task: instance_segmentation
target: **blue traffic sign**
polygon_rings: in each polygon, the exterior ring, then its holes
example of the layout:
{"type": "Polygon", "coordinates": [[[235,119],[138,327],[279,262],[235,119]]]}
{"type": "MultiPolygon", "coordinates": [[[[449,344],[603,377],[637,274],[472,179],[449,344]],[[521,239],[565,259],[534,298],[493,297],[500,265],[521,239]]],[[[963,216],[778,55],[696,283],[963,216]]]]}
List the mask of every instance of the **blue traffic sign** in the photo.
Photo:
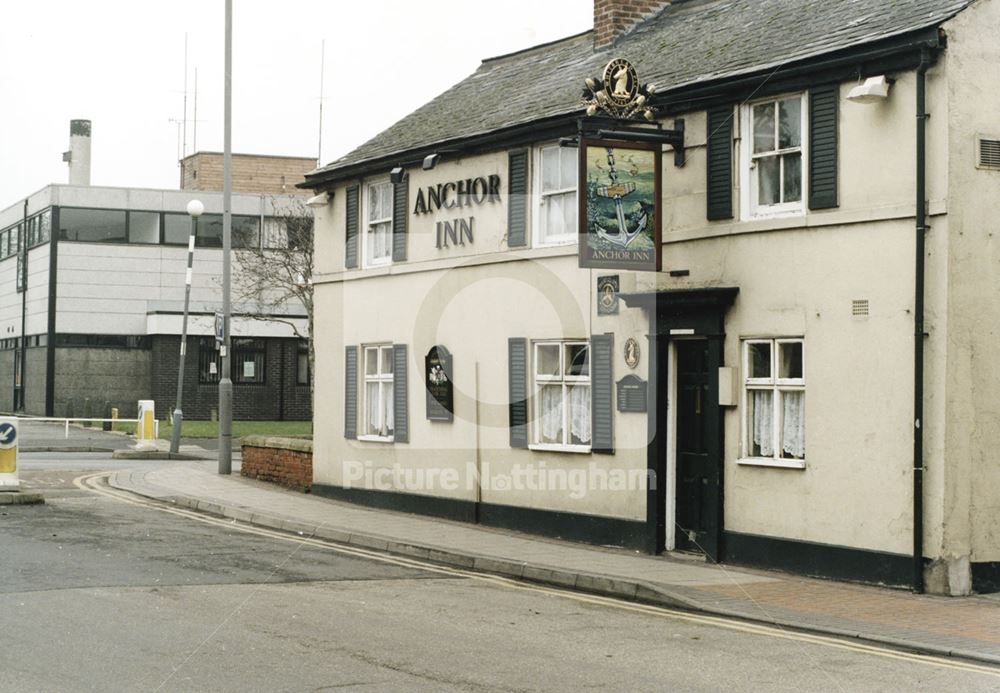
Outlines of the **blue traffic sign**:
{"type": "Polygon", "coordinates": [[[7,449],[12,447],[16,444],[17,432],[16,426],[10,422],[2,422],[0,425],[0,449],[7,449]]]}

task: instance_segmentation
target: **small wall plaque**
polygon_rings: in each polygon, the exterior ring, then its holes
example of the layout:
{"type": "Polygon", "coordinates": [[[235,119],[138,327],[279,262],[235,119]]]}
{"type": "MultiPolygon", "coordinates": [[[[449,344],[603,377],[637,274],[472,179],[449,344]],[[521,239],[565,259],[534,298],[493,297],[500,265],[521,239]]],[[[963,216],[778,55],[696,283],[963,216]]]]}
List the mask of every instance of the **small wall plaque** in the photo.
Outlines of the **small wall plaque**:
{"type": "Polygon", "coordinates": [[[610,275],[597,277],[597,311],[598,315],[613,315],[619,313],[619,275],[610,275]]]}
{"type": "Polygon", "coordinates": [[[453,371],[452,358],[446,347],[437,344],[431,348],[425,357],[426,415],[427,420],[451,422],[454,416],[453,391],[453,371]]]}
{"type": "Polygon", "coordinates": [[[617,409],[621,412],[630,412],[643,413],[647,411],[647,397],[648,383],[634,375],[627,375],[617,382],[617,409]]]}
{"type": "Polygon", "coordinates": [[[634,369],[638,366],[640,355],[639,345],[637,341],[634,337],[629,337],[624,344],[624,357],[626,364],[629,368],[634,369]]]}

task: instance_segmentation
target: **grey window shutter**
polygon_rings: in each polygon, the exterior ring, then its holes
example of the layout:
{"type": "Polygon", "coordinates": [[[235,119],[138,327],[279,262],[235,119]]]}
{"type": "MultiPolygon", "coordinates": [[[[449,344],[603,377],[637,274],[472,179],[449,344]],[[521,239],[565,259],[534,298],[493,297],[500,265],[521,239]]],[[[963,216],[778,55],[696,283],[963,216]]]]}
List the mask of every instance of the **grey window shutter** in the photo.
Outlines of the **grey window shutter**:
{"type": "Polygon", "coordinates": [[[509,152],[508,193],[508,247],[522,247],[527,245],[527,211],[528,189],[528,149],[517,149],[509,152]]]}
{"type": "Polygon", "coordinates": [[[592,335],[591,340],[591,349],[590,360],[591,366],[592,452],[597,453],[614,454],[614,439],[613,434],[614,418],[613,353],[613,337],[609,335],[592,335]]]}
{"type": "Polygon", "coordinates": [[[527,369],[527,341],[523,338],[508,338],[509,410],[509,426],[510,446],[514,448],[527,448],[528,444],[527,369]]]}
{"type": "Polygon", "coordinates": [[[393,184],[393,219],[392,223],[393,243],[392,258],[393,262],[399,262],[407,260],[407,229],[409,176],[405,174],[401,182],[393,184]]]}
{"type": "Polygon", "coordinates": [[[409,443],[407,385],[407,345],[393,345],[393,395],[394,429],[393,438],[395,442],[409,443]]]}
{"type": "Polygon", "coordinates": [[[834,84],[815,88],[809,91],[809,208],[814,210],[838,207],[838,123],[839,85],[834,84]]]}
{"type": "Polygon", "coordinates": [[[352,186],[346,189],[346,219],[345,250],[345,268],[357,268],[358,264],[359,208],[359,186],[352,186]]]}
{"type": "Polygon", "coordinates": [[[732,219],[733,215],[733,187],[732,164],[733,132],[733,106],[724,106],[711,109],[707,113],[707,219],[712,220],[732,219]]]}
{"type": "Polygon", "coordinates": [[[345,420],[344,438],[349,439],[357,439],[358,391],[358,346],[346,346],[345,351],[345,376],[344,380],[345,386],[345,420]]]}

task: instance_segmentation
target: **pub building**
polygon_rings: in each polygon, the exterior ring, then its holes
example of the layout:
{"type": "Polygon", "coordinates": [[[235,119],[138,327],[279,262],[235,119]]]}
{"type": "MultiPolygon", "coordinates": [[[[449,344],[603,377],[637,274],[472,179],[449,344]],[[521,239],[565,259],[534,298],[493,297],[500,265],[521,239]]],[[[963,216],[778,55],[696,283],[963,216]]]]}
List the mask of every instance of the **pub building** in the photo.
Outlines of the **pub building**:
{"type": "Polygon", "coordinates": [[[715,561],[952,594],[1000,591],[1000,353],[993,339],[1000,323],[1000,232],[993,209],[1000,196],[999,48],[991,33],[1000,23],[1000,0],[862,0],[594,1],[594,30],[482,62],[477,71],[357,149],[306,176],[316,213],[316,380],[313,492],[350,501],[644,552],[693,551],[715,561]]]}

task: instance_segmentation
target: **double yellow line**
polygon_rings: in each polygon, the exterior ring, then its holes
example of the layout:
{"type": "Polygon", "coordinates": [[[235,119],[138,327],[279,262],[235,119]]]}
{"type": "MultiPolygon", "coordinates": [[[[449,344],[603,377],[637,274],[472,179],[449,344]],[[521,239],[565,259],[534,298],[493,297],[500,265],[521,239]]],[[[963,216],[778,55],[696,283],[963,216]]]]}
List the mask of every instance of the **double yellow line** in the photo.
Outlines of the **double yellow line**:
{"type": "Polygon", "coordinates": [[[701,614],[530,584],[510,578],[443,566],[411,558],[395,556],[361,548],[344,546],[309,537],[299,536],[215,517],[136,496],[130,493],[111,488],[101,482],[111,476],[108,471],[79,476],[73,484],[83,490],[133,505],[157,510],[207,524],[306,546],[310,546],[383,563],[425,571],[451,577],[460,577],[506,588],[537,593],[572,601],[695,624],[712,626],[732,631],[843,650],[960,671],[981,674],[1000,678],[1000,668],[936,656],[911,653],[872,644],[789,630],[780,627],[732,620],[722,617],[701,614]]]}

